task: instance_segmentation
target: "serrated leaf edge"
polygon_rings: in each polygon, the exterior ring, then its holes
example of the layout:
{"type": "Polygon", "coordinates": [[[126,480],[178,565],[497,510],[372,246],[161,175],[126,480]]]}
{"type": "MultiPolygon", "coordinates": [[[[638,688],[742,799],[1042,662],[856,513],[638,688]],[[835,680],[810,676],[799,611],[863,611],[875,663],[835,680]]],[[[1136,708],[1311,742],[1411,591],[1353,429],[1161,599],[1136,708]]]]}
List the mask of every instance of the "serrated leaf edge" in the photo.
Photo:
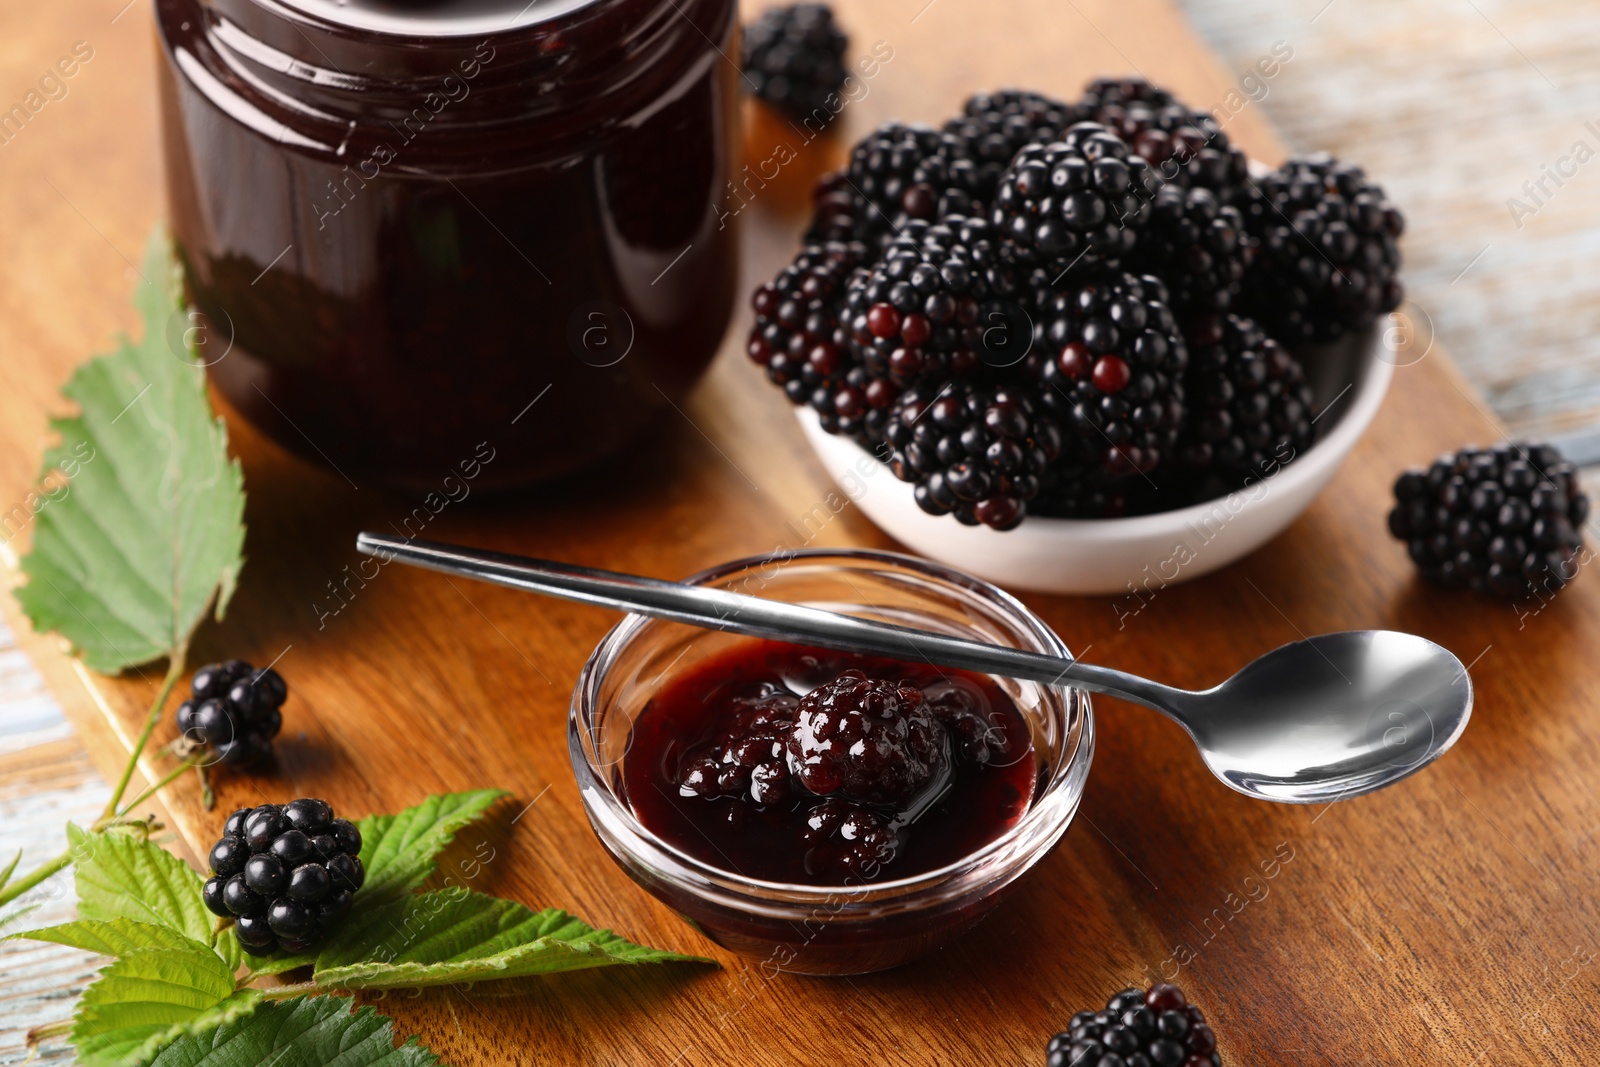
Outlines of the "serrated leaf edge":
{"type": "Polygon", "coordinates": [[[161,1048],[182,1036],[214,1028],[249,1014],[262,1000],[261,990],[236,987],[232,972],[223,960],[207,946],[186,938],[193,947],[176,948],[148,947],[125,953],[99,971],[100,976],[85,992],[75,1009],[71,1040],[85,1067],[137,1067],[148,1062],[161,1048]],[[105,1008],[125,1001],[97,1004],[92,995],[96,985],[110,977],[123,978],[131,983],[147,983],[154,987],[171,986],[188,990],[198,990],[194,985],[181,986],[162,978],[132,977],[118,973],[119,968],[136,966],[141,959],[158,958],[180,959],[187,957],[206,967],[217,966],[217,977],[226,981],[229,991],[210,1006],[201,1010],[192,1018],[173,1023],[165,1030],[151,1035],[119,1061],[103,1061],[97,1052],[86,1054],[84,1049],[94,1047],[87,1039],[86,1030],[94,1030],[94,1036],[103,1037],[104,1033],[96,1024],[97,1014],[105,1008]]]}

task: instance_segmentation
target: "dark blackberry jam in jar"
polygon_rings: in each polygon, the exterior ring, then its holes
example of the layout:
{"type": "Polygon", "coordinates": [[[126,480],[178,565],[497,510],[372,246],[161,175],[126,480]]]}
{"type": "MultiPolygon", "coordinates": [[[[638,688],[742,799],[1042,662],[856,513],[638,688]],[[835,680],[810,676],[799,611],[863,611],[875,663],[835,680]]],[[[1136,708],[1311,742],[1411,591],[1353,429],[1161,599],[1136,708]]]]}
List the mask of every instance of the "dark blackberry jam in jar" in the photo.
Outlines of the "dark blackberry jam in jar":
{"type": "Polygon", "coordinates": [[[567,474],[624,447],[689,390],[711,362],[732,311],[737,241],[716,210],[737,151],[738,97],[734,0],[156,0],[162,45],[161,92],[172,230],[193,305],[205,316],[212,383],[242,415],[289,450],[334,467],[351,480],[428,490],[466,463],[482,464],[478,485],[519,486],[567,474]]]}

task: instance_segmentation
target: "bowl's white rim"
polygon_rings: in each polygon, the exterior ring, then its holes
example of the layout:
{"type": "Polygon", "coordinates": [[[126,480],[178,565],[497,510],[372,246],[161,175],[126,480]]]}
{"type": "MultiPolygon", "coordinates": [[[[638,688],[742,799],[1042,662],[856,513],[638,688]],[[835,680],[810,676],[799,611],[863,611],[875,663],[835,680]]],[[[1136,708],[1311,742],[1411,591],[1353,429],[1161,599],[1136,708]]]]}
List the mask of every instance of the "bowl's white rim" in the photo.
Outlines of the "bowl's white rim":
{"type": "MultiPolygon", "coordinates": [[[[1370,425],[1387,394],[1396,366],[1380,356],[1384,350],[1381,330],[1375,330],[1369,348],[1369,361],[1346,410],[1327,434],[1269,478],[1284,489],[1333,475],[1322,468],[1340,463],[1370,425]]],[[[1131,517],[1103,519],[1070,519],[1028,515],[1018,529],[1027,527],[1037,533],[1081,538],[1087,535],[1110,535],[1119,539],[1162,535],[1212,514],[1222,496],[1178,509],[1131,517]]],[[[888,472],[889,466],[849,438],[829,434],[829,439],[888,472]]],[[[804,424],[809,436],[824,433],[815,412],[807,406],[796,407],[796,415],[804,424]]],[[[932,522],[954,522],[948,517],[918,513],[932,522]]],[[[895,484],[909,493],[911,486],[896,479],[895,484]]]]}

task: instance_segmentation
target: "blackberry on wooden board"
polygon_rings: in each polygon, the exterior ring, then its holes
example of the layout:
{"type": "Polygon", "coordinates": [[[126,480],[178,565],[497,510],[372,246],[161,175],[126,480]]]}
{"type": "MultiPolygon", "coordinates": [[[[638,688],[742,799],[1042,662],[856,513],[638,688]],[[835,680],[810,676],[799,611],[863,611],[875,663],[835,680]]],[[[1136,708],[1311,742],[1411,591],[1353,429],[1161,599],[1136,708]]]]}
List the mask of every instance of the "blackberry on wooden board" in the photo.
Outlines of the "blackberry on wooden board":
{"type": "Polygon", "coordinates": [[[1161,181],[1187,187],[1204,187],[1227,195],[1243,185],[1249,174],[1245,155],[1234,146],[1211,114],[1187,107],[1170,91],[1136,78],[1100,79],[1090,83],[1077,105],[1085,118],[1108,126],[1151,166],[1161,181]]]}
{"type": "Polygon", "coordinates": [[[1069,462],[1114,478],[1135,478],[1152,472],[1173,452],[1185,414],[1184,372],[1188,362],[1187,347],[1168,304],[1166,290],[1158,278],[1107,270],[1069,273],[1064,286],[1038,308],[1033,351],[1022,366],[1037,384],[1037,397],[1046,410],[1056,413],[1067,441],[1065,452],[1069,462]]]}
{"type": "Polygon", "coordinates": [[[1054,420],[1030,398],[1028,389],[1015,386],[981,387],[957,380],[937,389],[908,393],[891,413],[884,434],[891,451],[890,466],[896,476],[915,485],[915,500],[924,511],[936,515],[952,514],[964,524],[1010,530],[1022,521],[1044,478],[1062,452],[1062,435],[1054,420]]]}
{"type": "Polygon", "coordinates": [[[1405,293],[1397,276],[1401,259],[1397,243],[1404,229],[1404,218],[1376,184],[1369,182],[1361,168],[1323,153],[1294,159],[1240,191],[1235,201],[1258,248],[1245,279],[1241,308],[1266,326],[1275,337],[1288,344],[1310,341],[1327,342],[1363,327],[1399,306],[1405,293]]]}
{"type": "Polygon", "coordinates": [[[1106,126],[1085,122],[1070,127],[1058,142],[1025,146],[1002,175],[990,216],[997,231],[1043,256],[1087,263],[1117,263],[1133,250],[1137,234],[1149,217],[1151,203],[1159,184],[1149,166],[1106,126]]]}
{"type": "Polygon", "coordinates": [[[336,818],[330,805],[318,798],[300,798],[282,806],[270,804],[236,810],[225,820],[224,833],[208,853],[210,876],[201,889],[204,903],[213,914],[234,920],[237,939],[245,952],[259,957],[280,950],[300,954],[325,938],[346,917],[366,875],[359,855],[363,843],[359,829],[347,820],[336,818]]]}
{"type": "Polygon", "coordinates": [[[746,84],[755,96],[798,118],[827,107],[828,97],[839,92],[849,73],[844,62],[849,37],[837,26],[831,7],[822,3],[801,3],[770,7],[742,29],[742,66],[746,84]]]}
{"type": "Polygon", "coordinates": [[[1113,996],[1101,1012],[1082,1011],[1073,1016],[1068,1030],[1053,1036],[1046,1046],[1046,1067],[1222,1067],[1214,1033],[1199,1008],[1189,1003],[1180,988],[1168,983],[1158,983],[1145,990],[1129,988],[1113,996]]]}
{"type": "Polygon", "coordinates": [[[273,739],[282,727],[281,708],[288,695],[286,683],[273,668],[257,669],[238,659],[202,666],[192,677],[190,698],[179,705],[175,714],[179,731],[187,741],[207,747],[223,765],[245,766],[271,754],[273,739]]]}
{"type": "Polygon", "coordinates": [[[1581,531],[1589,513],[1589,501],[1579,485],[1575,468],[1552,445],[1504,441],[1490,448],[1467,448],[1440,457],[1429,467],[1405,471],[1394,486],[1396,505],[1387,518],[1391,533],[1405,543],[1423,578],[1446,587],[1467,588],[1508,600],[1555,594],[1575,577],[1585,557],[1581,531]]]}
{"type": "Polygon", "coordinates": [[[1191,322],[1188,333],[1190,359],[1186,379],[1187,415],[1177,457],[1177,470],[1190,475],[1214,475],[1222,478],[1221,494],[1240,488],[1247,478],[1262,479],[1309,448],[1314,440],[1313,420],[1317,413],[1312,392],[1300,363],[1256,322],[1238,315],[1206,316],[1191,322]]]}

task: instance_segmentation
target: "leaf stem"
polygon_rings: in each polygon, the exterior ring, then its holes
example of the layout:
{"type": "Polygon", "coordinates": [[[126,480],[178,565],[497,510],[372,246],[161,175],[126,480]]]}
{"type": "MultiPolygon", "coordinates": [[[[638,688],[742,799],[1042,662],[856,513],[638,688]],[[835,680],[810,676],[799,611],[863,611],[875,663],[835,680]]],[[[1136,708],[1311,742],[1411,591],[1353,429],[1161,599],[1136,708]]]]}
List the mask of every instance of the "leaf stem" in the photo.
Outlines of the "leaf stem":
{"type": "Polygon", "coordinates": [[[22,849],[18,849],[17,853],[3,871],[0,871],[0,888],[3,888],[9,881],[20,861],[22,857],[23,853],[22,849]]]}
{"type": "Polygon", "coordinates": [[[72,851],[69,849],[27,875],[6,885],[0,892],[0,906],[7,904],[49,878],[71,864],[73,858],[72,851]]]}
{"type": "Polygon", "coordinates": [[[291,984],[267,988],[256,987],[264,999],[273,1000],[291,999],[303,995],[314,995],[329,992],[320,987],[313,981],[291,984]]]}
{"type": "Polygon", "coordinates": [[[44,1040],[70,1035],[74,1024],[73,1020],[69,1018],[55,1021],[32,1028],[26,1033],[26,1043],[29,1049],[36,1052],[36,1046],[44,1040]]]}
{"type": "Polygon", "coordinates": [[[139,760],[160,718],[166,702],[177,682],[183,674],[186,649],[181,645],[174,649],[169,657],[169,670],[151,707],[140,735],[133,747],[126,765],[106,807],[104,815],[111,816],[117,814],[118,806],[130,782],[139,760]]]}

